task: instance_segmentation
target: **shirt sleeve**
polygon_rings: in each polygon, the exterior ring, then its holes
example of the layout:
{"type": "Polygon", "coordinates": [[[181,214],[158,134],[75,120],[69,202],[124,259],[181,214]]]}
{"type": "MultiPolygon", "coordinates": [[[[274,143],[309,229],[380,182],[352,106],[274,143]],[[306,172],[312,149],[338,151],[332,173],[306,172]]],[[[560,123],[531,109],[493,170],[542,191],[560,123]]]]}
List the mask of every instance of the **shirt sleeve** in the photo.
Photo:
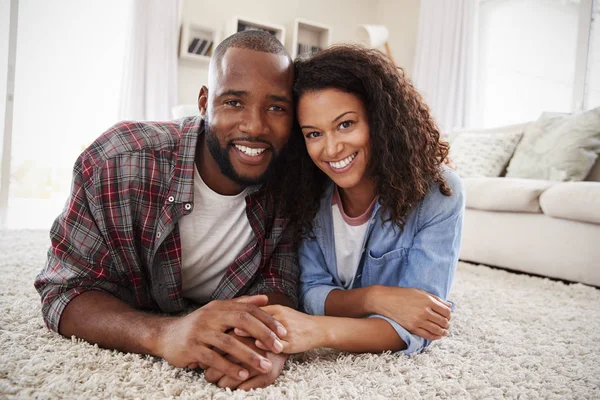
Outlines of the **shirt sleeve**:
{"type": "Polygon", "coordinates": [[[316,240],[306,239],[300,246],[298,253],[301,270],[300,281],[300,300],[305,312],[309,314],[322,316],[325,315],[325,306],[326,300],[330,292],[334,290],[343,288],[335,283],[332,274],[327,270],[324,256],[316,240]]]}
{"type": "Polygon", "coordinates": [[[285,294],[293,303],[296,308],[298,307],[298,286],[299,272],[298,259],[294,242],[294,232],[292,226],[288,223],[287,219],[281,218],[276,218],[273,229],[282,229],[282,233],[278,242],[270,242],[265,245],[270,246],[275,246],[269,261],[264,268],[259,271],[256,278],[246,294],[250,295],[270,293],[276,292],[285,294]]]}
{"type": "MultiPolygon", "coordinates": [[[[443,299],[447,300],[454,277],[458,260],[461,241],[463,216],[465,205],[464,190],[459,177],[452,171],[447,171],[445,177],[447,184],[452,190],[452,196],[446,196],[441,193],[437,185],[432,188],[430,194],[420,206],[417,225],[418,229],[413,241],[413,245],[409,251],[406,271],[402,275],[397,286],[422,289],[443,299]]],[[[394,327],[400,338],[406,342],[407,348],[404,353],[409,354],[421,351],[432,342],[410,333],[396,322],[379,315],[371,316],[385,319],[394,327]]]]}
{"type": "Polygon", "coordinates": [[[119,280],[115,275],[112,264],[109,250],[90,211],[89,197],[94,195],[85,188],[92,179],[91,174],[92,168],[84,168],[83,155],[75,163],[71,193],[65,208],[52,225],[50,234],[51,244],[45,266],[35,279],[34,285],[41,297],[43,318],[48,328],[58,332],[60,319],[65,308],[77,295],[89,290],[100,290],[116,296],[120,294],[119,280]]]}

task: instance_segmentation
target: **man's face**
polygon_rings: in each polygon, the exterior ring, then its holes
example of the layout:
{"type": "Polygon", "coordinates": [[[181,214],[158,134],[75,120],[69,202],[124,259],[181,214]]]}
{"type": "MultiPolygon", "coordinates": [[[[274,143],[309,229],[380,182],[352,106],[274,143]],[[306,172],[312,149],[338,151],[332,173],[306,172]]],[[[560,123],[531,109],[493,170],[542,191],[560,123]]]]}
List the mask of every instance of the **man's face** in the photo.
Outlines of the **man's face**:
{"type": "Polygon", "coordinates": [[[293,69],[287,57],[278,55],[239,48],[228,48],[219,65],[212,70],[208,90],[203,87],[199,100],[200,111],[205,116],[206,142],[208,149],[225,176],[238,184],[246,186],[260,183],[272,168],[277,157],[286,144],[290,134],[293,117],[292,91],[293,69]]]}

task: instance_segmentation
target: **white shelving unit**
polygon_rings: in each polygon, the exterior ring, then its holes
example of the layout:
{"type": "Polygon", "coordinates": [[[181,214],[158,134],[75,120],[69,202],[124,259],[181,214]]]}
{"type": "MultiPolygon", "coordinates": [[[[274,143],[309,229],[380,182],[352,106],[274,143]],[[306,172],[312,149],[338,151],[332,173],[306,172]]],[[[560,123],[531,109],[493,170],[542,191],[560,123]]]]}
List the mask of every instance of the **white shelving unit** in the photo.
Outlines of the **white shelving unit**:
{"type": "Polygon", "coordinates": [[[199,63],[208,63],[214,50],[220,41],[220,32],[214,29],[189,21],[183,21],[180,32],[179,59],[199,63]]]}
{"type": "Polygon", "coordinates": [[[290,50],[293,59],[301,55],[314,53],[331,45],[331,29],[329,26],[299,18],[296,18],[294,22],[292,43],[290,50]]]}
{"type": "Polygon", "coordinates": [[[243,17],[235,17],[231,19],[229,24],[227,28],[228,35],[241,31],[254,29],[267,31],[273,34],[283,45],[285,38],[285,27],[280,25],[263,22],[243,17]]]}

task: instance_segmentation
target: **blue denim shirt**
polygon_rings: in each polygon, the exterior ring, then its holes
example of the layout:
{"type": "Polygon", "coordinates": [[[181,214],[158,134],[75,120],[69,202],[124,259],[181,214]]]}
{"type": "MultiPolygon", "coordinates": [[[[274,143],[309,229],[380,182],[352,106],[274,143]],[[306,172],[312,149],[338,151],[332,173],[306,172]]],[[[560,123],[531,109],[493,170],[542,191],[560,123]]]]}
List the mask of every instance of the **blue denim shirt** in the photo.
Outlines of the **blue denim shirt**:
{"type": "MultiPolygon", "coordinates": [[[[452,196],[444,196],[439,189],[439,184],[432,185],[423,200],[415,206],[406,218],[403,232],[388,222],[382,223],[381,214],[383,210],[377,202],[370,218],[363,245],[361,258],[352,288],[378,285],[419,288],[446,300],[453,281],[460,248],[465,198],[461,180],[454,171],[444,166],[443,176],[452,192],[452,196]]],[[[337,273],[332,214],[332,197],[334,185],[330,184],[321,200],[320,209],[313,223],[314,239],[306,239],[299,248],[299,261],[301,268],[300,300],[307,314],[324,315],[326,298],[333,289],[345,290],[337,273]]],[[[388,321],[407,345],[406,354],[419,352],[431,342],[409,332],[393,320],[380,315],[371,315],[388,321]]]]}

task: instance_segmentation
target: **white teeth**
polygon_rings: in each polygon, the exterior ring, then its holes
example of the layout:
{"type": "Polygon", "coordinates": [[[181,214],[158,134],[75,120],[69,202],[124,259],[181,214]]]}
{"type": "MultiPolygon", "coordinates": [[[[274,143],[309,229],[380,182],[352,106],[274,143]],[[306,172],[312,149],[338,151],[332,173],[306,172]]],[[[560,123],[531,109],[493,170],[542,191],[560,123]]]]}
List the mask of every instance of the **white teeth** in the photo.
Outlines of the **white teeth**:
{"type": "Polygon", "coordinates": [[[333,168],[337,169],[341,169],[345,167],[350,164],[350,162],[354,159],[357,154],[356,152],[340,161],[334,162],[329,162],[330,166],[333,168]]]}
{"type": "Polygon", "coordinates": [[[252,148],[245,146],[236,144],[235,147],[239,150],[245,154],[249,156],[254,157],[258,156],[266,150],[266,148],[252,148]]]}

